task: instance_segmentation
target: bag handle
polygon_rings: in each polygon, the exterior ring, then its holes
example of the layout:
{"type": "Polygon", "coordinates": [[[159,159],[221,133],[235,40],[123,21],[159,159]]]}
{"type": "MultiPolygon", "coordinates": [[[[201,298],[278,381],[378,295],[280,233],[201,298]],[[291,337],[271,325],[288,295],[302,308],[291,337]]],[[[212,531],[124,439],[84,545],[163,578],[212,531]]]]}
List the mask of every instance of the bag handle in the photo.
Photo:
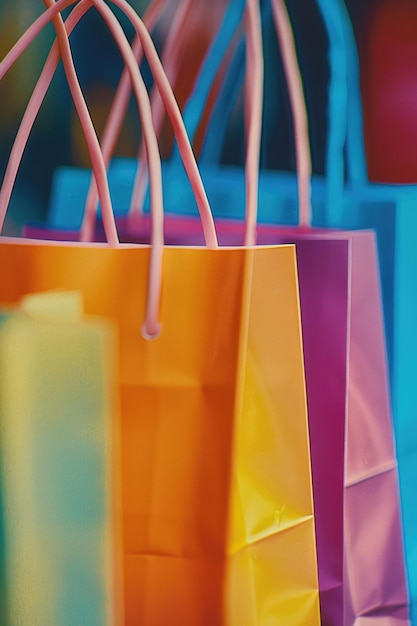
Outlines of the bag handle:
{"type": "MultiPolygon", "coordinates": [[[[149,98],[132,51],[121,26],[111,10],[103,0],[81,0],[70,16],[84,3],[94,5],[106,21],[122,53],[129,70],[138,101],[146,135],[148,156],[150,165],[153,220],[147,308],[143,334],[148,338],[153,338],[159,333],[158,314],[160,295],[162,264],[163,234],[162,211],[162,185],[156,186],[154,180],[161,180],[160,163],[156,137],[153,131],[149,98]]],[[[184,163],[192,185],[200,194],[199,201],[206,199],[201,208],[201,216],[208,247],[217,247],[217,242],[213,220],[195,160],[189,143],[178,107],[160,63],[154,63],[155,58],[159,60],[151,39],[145,27],[137,14],[124,0],[118,0],[113,3],[119,6],[131,20],[145,49],[152,59],[150,64],[154,72],[155,80],[163,90],[163,99],[169,106],[169,113],[175,123],[174,130],[181,146],[184,163]]],[[[4,76],[13,63],[42,28],[64,8],[73,4],[75,0],[60,0],[44,12],[21,37],[0,65],[0,79],[4,76]]],[[[72,59],[66,32],[65,37],[61,35],[63,58],[73,95],[83,115],[81,100],[85,103],[76,75],[74,79],[72,59]]],[[[10,180],[10,169],[14,169],[14,150],[18,153],[22,153],[24,148],[21,143],[26,131],[30,132],[31,125],[26,122],[34,120],[33,112],[28,106],[27,119],[23,120],[10,156],[8,167],[10,180]]],[[[33,108],[39,110],[39,94],[46,94],[45,81],[39,79],[29,104],[33,104],[33,108]]],[[[99,154],[93,156],[101,161],[101,169],[104,169],[104,181],[97,177],[101,200],[105,197],[107,182],[104,163],[99,149],[99,154]]],[[[52,60],[48,70],[56,66],[58,50],[55,44],[46,62],[52,60]]],[[[98,141],[96,135],[88,145],[90,150],[96,150],[98,141]]],[[[91,120],[85,118],[82,122],[86,128],[91,120]]],[[[86,135],[86,140],[90,142],[90,135],[86,135]]],[[[49,77],[47,73],[40,78],[49,77]]]]}
{"type": "MultiPolygon", "coordinates": [[[[176,76],[179,69],[179,58],[182,48],[180,34],[183,30],[194,7],[194,0],[183,0],[176,11],[162,53],[162,63],[171,83],[175,82],[176,76]]],[[[222,58],[229,46],[231,36],[241,19],[244,8],[244,0],[232,0],[225,13],[219,35],[216,39],[217,45],[212,50],[214,57],[213,65],[202,70],[207,74],[207,85],[211,86],[217,73],[222,58]]],[[[125,79],[124,72],[116,93],[115,99],[108,117],[103,135],[103,152],[107,166],[114,151],[115,142],[118,135],[122,119],[125,113],[130,92],[130,82],[125,79]],[[115,129],[111,143],[107,146],[106,139],[107,127],[115,129]]],[[[130,203],[129,214],[141,214],[147,189],[148,175],[147,165],[144,157],[142,144],[137,157],[138,167],[134,180],[130,203]]],[[[187,111],[184,112],[184,123],[192,143],[201,116],[208,96],[208,92],[202,95],[199,109],[191,121],[187,119],[187,111]]],[[[151,97],[151,104],[155,129],[158,136],[162,123],[163,111],[158,93],[154,91],[151,97]]],[[[92,183],[87,195],[86,206],[86,213],[96,212],[98,198],[92,183]]],[[[181,160],[176,144],[174,143],[172,159],[181,160]]],[[[140,64],[141,53],[136,58],[140,64]]],[[[153,1],[148,9],[153,8],[153,1]]]]}
{"type": "MultiPolygon", "coordinates": [[[[167,75],[172,85],[176,81],[180,67],[180,58],[182,51],[182,47],[183,39],[181,35],[192,12],[195,7],[195,0],[182,0],[176,11],[165,42],[162,53],[162,64],[167,75]]],[[[148,178],[148,170],[147,163],[144,157],[144,145],[142,141],[137,155],[138,169],[134,181],[130,204],[129,214],[133,215],[142,213],[147,188],[148,178]]],[[[157,137],[160,136],[165,111],[158,91],[153,89],[151,95],[151,107],[154,126],[157,137]]],[[[120,112],[116,110],[114,115],[120,115],[120,112]]]]}
{"type": "MultiPolygon", "coordinates": [[[[343,149],[346,143],[346,160],[348,179],[351,184],[359,184],[367,181],[366,162],[363,136],[362,109],[359,85],[359,65],[356,45],[351,23],[343,0],[316,0],[329,38],[329,57],[328,116],[329,128],[326,155],[326,169],[328,185],[328,194],[334,204],[336,196],[341,200],[344,184],[345,169],[343,149]]],[[[224,137],[225,125],[229,117],[225,112],[230,111],[237,97],[244,74],[240,61],[243,57],[243,51],[241,47],[236,50],[211,117],[211,122],[221,132],[216,132],[214,141],[212,132],[207,134],[201,155],[201,162],[218,162],[220,138],[224,137]]],[[[203,68],[197,79],[195,88],[185,108],[184,117],[191,139],[197,127],[206,103],[207,97],[219,66],[210,49],[205,62],[212,72],[203,76],[203,68]],[[188,119],[192,120],[192,124],[188,124],[188,119]]],[[[221,40],[225,35],[219,31],[217,38],[221,40]]]]}
{"type": "MultiPolygon", "coordinates": [[[[208,130],[205,135],[199,159],[200,164],[205,163],[219,163],[227,127],[240,92],[245,76],[245,52],[246,44],[243,36],[238,43],[234,51],[224,77],[207,125],[208,130]]],[[[210,84],[214,82],[218,72],[213,59],[206,58],[206,62],[212,73],[205,78],[201,73],[197,78],[195,89],[187,104],[186,111],[193,122],[190,132],[192,139],[196,131],[201,117],[205,108],[206,100],[205,94],[210,91],[210,84]]],[[[272,18],[270,2],[262,4],[261,17],[262,29],[269,23],[272,18]]],[[[220,32],[218,36],[220,39],[228,35],[220,32]]],[[[237,34],[237,23],[233,35],[237,34]]]]}
{"type": "MultiPolygon", "coordinates": [[[[131,95],[131,85],[129,72],[127,66],[123,70],[104,128],[101,140],[101,147],[106,167],[108,167],[116,145],[126,113],[131,95]]],[[[152,0],[144,14],[143,21],[149,32],[153,28],[165,8],[168,0],[152,0]]],[[[97,212],[99,198],[94,178],[92,175],[87,195],[84,214],[86,222],[89,220],[94,220],[97,212]]],[[[135,35],[132,46],[136,61],[139,67],[142,60],[143,52],[139,37],[135,35]]],[[[81,229],[83,232],[84,223],[81,229]]]]}
{"type": "MultiPolygon", "coordinates": [[[[152,71],[159,92],[172,124],[179,147],[184,166],[191,184],[201,216],[203,229],[208,247],[217,247],[217,240],[213,218],[195,158],[176,99],[150,36],[144,24],[127,0],[110,0],[111,4],[117,6],[127,17],[133,25],[152,71]]],[[[88,0],[95,5],[100,12],[106,8],[105,0],[88,0]]],[[[152,114],[149,107],[149,123],[152,128],[152,114]]],[[[131,58],[132,64],[134,64],[134,57],[132,53],[131,58]]],[[[122,33],[121,25],[118,25],[119,32],[122,33]]],[[[149,100],[147,95],[147,104],[149,100]]]]}
{"type": "Polygon", "coordinates": [[[227,69],[221,85],[207,125],[207,129],[199,157],[199,164],[216,164],[220,162],[223,147],[228,125],[230,120],[244,80],[245,72],[245,49],[246,45],[243,38],[238,44],[230,61],[230,65],[227,69]]]}
{"type": "MultiPolygon", "coordinates": [[[[106,174],[97,136],[91,122],[86,104],[82,94],[71,79],[70,85],[73,90],[73,96],[90,152],[90,156],[94,173],[100,187],[103,210],[103,220],[108,243],[114,246],[118,244],[118,237],[113,214],[106,174]]],[[[41,92],[45,95],[48,87],[43,85],[42,81],[39,81],[29,102],[29,111],[26,111],[18,133],[11,151],[0,193],[0,233],[2,228],[13,188],[17,172],[30,130],[32,126],[28,124],[28,120],[31,116],[30,104],[37,101],[41,92]]],[[[53,15],[48,15],[48,10],[39,17],[26,31],[5,57],[0,65],[0,80],[6,73],[44,26],[57,14],[59,10],[50,9],[53,15]]],[[[62,41],[62,54],[63,62],[67,72],[73,76],[74,69],[69,45],[62,41]]],[[[73,2],[68,1],[66,7],[73,2]]]]}
{"type": "MultiPolygon", "coordinates": [[[[298,188],[299,222],[300,227],[310,227],[312,214],[310,185],[312,169],[308,133],[308,122],[302,83],[291,26],[283,0],[271,0],[276,33],[279,41],[289,93],[294,123],[294,136],[296,147],[296,163],[298,188]]],[[[245,236],[245,245],[254,245],[256,241],[257,205],[262,115],[262,84],[256,84],[256,80],[263,81],[263,57],[261,36],[261,19],[258,3],[257,8],[256,28],[254,16],[248,22],[247,65],[245,74],[249,79],[246,84],[245,95],[245,124],[247,143],[245,167],[246,201],[245,236]],[[252,131],[248,123],[247,111],[253,114],[252,131]]],[[[184,112],[184,118],[191,136],[195,133],[206,102],[208,93],[218,69],[212,50],[218,46],[226,49],[232,34],[237,30],[240,4],[237,0],[229,6],[230,14],[226,14],[223,23],[228,27],[220,32],[207,56],[198,78],[196,87],[184,112]]]]}
{"type": "MultiPolygon", "coordinates": [[[[348,180],[352,185],[362,184],[367,180],[366,161],[363,134],[362,108],[359,84],[359,61],[352,27],[346,7],[342,0],[318,0],[318,7],[325,25],[329,40],[328,53],[330,74],[328,92],[328,119],[329,127],[326,154],[327,192],[328,201],[341,212],[343,203],[343,191],[345,183],[345,161],[344,148],[346,148],[346,160],[348,180]]],[[[220,137],[224,137],[228,116],[223,112],[227,97],[226,110],[230,110],[237,97],[242,79],[238,73],[240,50],[236,53],[223,84],[223,87],[213,111],[210,122],[218,131],[214,140],[214,133],[208,133],[203,148],[200,161],[218,162],[221,146],[220,137]]]]}
{"type": "MultiPolygon", "coordinates": [[[[229,43],[229,36],[238,26],[244,10],[247,38],[247,48],[248,80],[245,87],[252,97],[248,100],[245,114],[245,123],[247,142],[246,174],[245,178],[246,194],[246,214],[247,226],[244,243],[247,247],[256,244],[256,232],[258,201],[258,187],[260,142],[262,122],[263,82],[263,62],[261,22],[259,0],[246,0],[245,4],[240,0],[233,0],[225,14],[220,31],[223,35],[215,40],[213,53],[217,63],[204,66],[202,70],[214,79],[218,69],[217,62],[226,53],[229,43]]],[[[139,189],[141,195],[145,193],[146,181],[146,170],[139,168],[133,188],[139,189]],[[144,171],[144,179],[140,178],[144,171]]],[[[185,110],[184,120],[188,133],[193,137],[198,125],[199,114],[190,121],[185,110]]],[[[140,197],[133,193],[133,201],[140,200],[136,210],[141,211],[140,197]]],[[[208,93],[201,99],[201,109],[198,113],[202,113],[208,93]]],[[[179,143],[178,148],[181,153],[181,147],[179,143]]],[[[210,84],[210,79],[205,84],[210,84]]]]}
{"type": "MultiPolygon", "coordinates": [[[[163,209],[161,164],[156,136],[153,131],[150,104],[146,88],[132,52],[128,42],[118,21],[108,6],[100,0],[93,0],[93,4],[106,23],[128,67],[139,109],[147,157],[150,164],[152,217],[151,224],[151,244],[149,270],[149,287],[147,303],[147,310],[143,332],[147,338],[155,337],[159,334],[158,313],[162,275],[162,254],[164,241],[163,230],[163,209]]],[[[98,151],[100,158],[100,176],[104,176],[103,180],[96,180],[101,198],[103,191],[99,186],[105,181],[108,193],[108,184],[105,163],[78,80],[72,57],[66,30],[61,15],[58,14],[52,18],[54,25],[67,79],[71,93],[89,149],[91,155],[98,151]]],[[[83,235],[82,240],[90,239],[94,229],[94,219],[87,219],[86,223],[87,227],[83,235]]],[[[56,0],[43,0],[46,6],[54,6],[56,0]]],[[[103,223],[106,216],[103,212],[103,223]]]]}
{"type": "MultiPolygon", "coordinates": [[[[246,74],[249,78],[245,85],[245,132],[247,139],[247,147],[245,167],[246,196],[245,245],[254,245],[256,241],[256,214],[259,177],[259,163],[262,117],[263,75],[263,56],[261,36],[261,20],[258,1],[247,4],[248,35],[247,40],[247,63],[246,74]]],[[[311,227],[311,201],[310,197],[311,163],[307,114],[300,71],[290,22],[284,0],[271,0],[275,27],[282,55],[284,70],[287,82],[293,118],[298,189],[299,223],[301,227],[311,227]]]]}
{"type": "MultiPolygon", "coordinates": [[[[311,162],[307,113],[302,82],[291,25],[284,0],[271,0],[274,22],[283,61],[284,70],[287,82],[293,120],[296,155],[296,161],[299,213],[299,225],[303,228],[311,228],[311,196],[310,192],[311,170],[311,162]]],[[[247,162],[247,175],[255,175],[254,169],[259,167],[255,161],[255,156],[251,153],[247,162]]],[[[247,90],[245,96],[245,109],[255,105],[251,102],[254,98],[253,92],[247,90]]],[[[246,239],[253,228],[246,217],[245,223],[246,239]]],[[[258,146],[249,146],[248,152],[252,151],[259,156],[260,133],[258,146]]],[[[248,66],[247,73],[251,72],[252,68],[248,66]]]]}
{"type": "Polygon", "coordinates": [[[342,0],[335,0],[331,3],[326,0],[316,0],[329,36],[329,44],[328,53],[330,76],[328,94],[328,122],[329,126],[326,156],[326,170],[328,177],[328,184],[327,188],[328,200],[340,215],[343,209],[343,192],[345,181],[345,161],[344,149],[346,145],[346,160],[348,179],[352,184],[360,184],[367,180],[366,160],[363,133],[362,107],[359,83],[359,60],[353,31],[346,7],[342,0]]]}
{"type": "Polygon", "coordinates": [[[245,166],[245,189],[246,195],[245,218],[246,225],[244,245],[251,246],[256,244],[256,236],[258,201],[259,173],[260,151],[262,124],[263,94],[263,78],[264,74],[261,21],[259,0],[246,0],[245,18],[247,35],[247,72],[249,79],[245,84],[247,99],[247,106],[245,106],[246,161],[245,166]]]}
{"type": "Polygon", "coordinates": [[[298,63],[295,45],[290,21],[284,0],[272,0],[272,5],[274,20],[283,60],[284,70],[287,82],[292,113],[294,130],[298,192],[299,216],[299,226],[304,227],[311,227],[312,212],[311,207],[311,196],[310,187],[312,170],[309,137],[307,112],[300,69],[298,63]]]}
{"type": "MultiPolygon", "coordinates": [[[[101,145],[106,167],[109,166],[127,109],[131,93],[131,85],[128,69],[124,68],[104,127],[101,145]]],[[[167,76],[172,83],[175,79],[178,66],[177,57],[179,53],[175,40],[179,35],[187,19],[193,4],[193,0],[184,0],[176,12],[162,55],[162,62],[167,76]]],[[[145,149],[142,141],[139,151],[138,160],[141,165],[138,175],[135,179],[131,200],[132,213],[143,204],[148,178],[148,170],[147,163],[144,157],[145,149]]],[[[154,27],[167,5],[167,0],[152,0],[143,17],[143,21],[149,31],[154,27]]],[[[154,127],[157,137],[159,135],[164,113],[163,104],[156,89],[152,89],[151,104],[154,127]]],[[[85,207],[85,215],[95,215],[98,207],[98,195],[93,176],[88,189],[85,207]]],[[[141,63],[143,52],[139,37],[136,34],[132,46],[138,66],[141,63]]]]}
{"type": "MultiPolygon", "coordinates": [[[[129,5],[125,3],[131,16],[136,16],[136,26],[140,31],[139,40],[147,39],[147,52],[156,80],[163,89],[163,99],[174,126],[174,132],[180,137],[181,151],[195,194],[200,213],[204,216],[205,230],[209,247],[213,242],[214,228],[207,199],[189,141],[187,137],[179,109],[150,37],[139,17],[129,5]]],[[[54,7],[45,12],[46,17],[40,16],[33,25],[22,37],[18,43],[19,51],[13,48],[1,64],[0,78],[5,74],[16,59],[36,35],[57,12],[76,2],[76,0],[58,0],[54,7]],[[54,12],[48,15],[48,11],[54,12]]],[[[43,99],[41,94],[45,94],[57,65],[58,59],[55,52],[55,61],[47,60],[47,66],[40,82],[48,81],[46,85],[40,84],[36,87],[39,90],[31,101],[33,108],[26,123],[21,125],[20,132],[29,132],[43,99]]],[[[74,10],[82,11],[74,22],[79,20],[93,0],[82,0],[74,10]]],[[[11,169],[18,160],[19,152],[15,143],[16,152],[9,161],[11,169]]],[[[14,185],[9,183],[6,187],[11,189],[14,185]]],[[[1,207],[7,204],[9,197],[6,202],[2,201],[1,207]]],[[[71,25],[71,29],[75,27],[75,23],[71,25]]],[[[122,1],[118,4],[123,5],[122,1]]]]}
{"type": "MultiPolygon", "coordinates": [[[[211,45],[206,55],[197,77],[191,94],[185,106],[183,114],[185,126],[192,143],[203,115],[209,95],[223,59],[226,55],[228,50],[242,20],[245,7],[245,0],[231,0],[226,10],[218,32],[211,45]]],[[[178,152],[174,144],[172,159],[178,159],[178,152]]],[[[244,77],[242,72],[242,83],[244,77]]]]}

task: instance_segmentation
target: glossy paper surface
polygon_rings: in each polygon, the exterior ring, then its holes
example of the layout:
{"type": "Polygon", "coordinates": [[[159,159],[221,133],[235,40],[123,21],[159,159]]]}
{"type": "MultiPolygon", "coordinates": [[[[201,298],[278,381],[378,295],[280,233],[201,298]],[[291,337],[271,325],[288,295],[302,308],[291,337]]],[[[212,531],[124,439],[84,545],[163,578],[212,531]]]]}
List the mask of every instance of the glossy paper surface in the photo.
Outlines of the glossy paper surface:
{"type": "Polygon", "coordinates": [[[319,624],[318,588],[308,435],[295,254],[293,246],[252,249],[217,249],[165,248],[163,263],[163,283],[160,312],[162,332],[159,338],[149,342],[140,335],[145,309],[149,248],[136,246],[113,249],[105,247],[60,245],[3,239],[0,246],[0,262],[11,269],[0,277],[0,302],[12,303],[28,292],[57,288],[78,289],[84,294],[86,312],[108,316],[117,323],[120,331],[120,364],[122,419],[123,524],[126,621],[127,625],[206,624],[248,626],[281,623],[287,625],[319,624]]]}

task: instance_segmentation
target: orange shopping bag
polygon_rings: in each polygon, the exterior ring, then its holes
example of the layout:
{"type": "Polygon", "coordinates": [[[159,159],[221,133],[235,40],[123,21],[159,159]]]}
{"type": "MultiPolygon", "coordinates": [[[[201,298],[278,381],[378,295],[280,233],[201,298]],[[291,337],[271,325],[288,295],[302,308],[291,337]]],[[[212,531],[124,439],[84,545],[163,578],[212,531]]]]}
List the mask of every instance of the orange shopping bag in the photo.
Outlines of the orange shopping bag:
{"type": "MultiPolygon", "coordinates": [[[[8,270],[0,275],[0,305],[11,305],[27,293],[55,289],[80,290],[87,313],[105,316],[117,324],[120,339],[119,368],[122,429],[121,433],[125,625],[212,625],[250,626],[254,624],[319,625],[319,604],[309,448],[295,248],[291,245],[258,247],[218,248],[205,195],[179,113],[167,90],[162,90],[198,200],[209,247],[162,247],[160,162],[150,126],[144,123],[148,151],[153,217],[152,245],[118,244],[105,180],[101,176],[103,164],[96,140],[87,135],[100,195],[105,227],[110,244],[48,242],[4,237],[0,239],[0,263],[8,270]]],[[[164,76],[149,38],[132,8],[127,12],[136,25],[157,83],[165,89],[164,76]]],[[[92,2],[112,27],[119,42],[127,41],[103,0],[92,2]]],[[[62,55],[73,94],[82,110],[70,57],[62,55]]],[[[138,67],[130,62],[131,76],[136,95],[143,95],[138,67]]],[[[149,100],[139,97],[143,120],[150,120],[149,100]]],[[[59,1],[41,17],[56,15],[66,1],[59,1]]],[[[65,44],[60,23],[56,23],[62,52],[65,44]]],[[[130,48],[122,47],[126,63],[132,58],[130,48]]],[[[0,65],[1,77],[8,57],[0,65]]]]}

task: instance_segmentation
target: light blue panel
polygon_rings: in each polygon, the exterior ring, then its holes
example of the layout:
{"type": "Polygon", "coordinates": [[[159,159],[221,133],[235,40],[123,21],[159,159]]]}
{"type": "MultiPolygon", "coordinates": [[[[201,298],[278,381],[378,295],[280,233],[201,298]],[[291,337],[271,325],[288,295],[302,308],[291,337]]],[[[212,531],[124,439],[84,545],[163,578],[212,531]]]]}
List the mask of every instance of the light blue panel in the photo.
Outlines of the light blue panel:
{"type": "Polygon", "coordinates": [[[44,321],[23,315],[9,315],[0,326],[0,399],[2,410],[0,414],[0,483],[3,505],[0,511],[0,570],[2,581],[0,593],[7,593],[0,605],[1,626],[72,626],[84,624],[90,626],[109,626],[112,622],[109,609],[112,604],[111,577],[112,537],[110,505],[110,439],[109,374],[111,334],[106,323],[97,321],[62,322],[48,318],[44,321]]]}

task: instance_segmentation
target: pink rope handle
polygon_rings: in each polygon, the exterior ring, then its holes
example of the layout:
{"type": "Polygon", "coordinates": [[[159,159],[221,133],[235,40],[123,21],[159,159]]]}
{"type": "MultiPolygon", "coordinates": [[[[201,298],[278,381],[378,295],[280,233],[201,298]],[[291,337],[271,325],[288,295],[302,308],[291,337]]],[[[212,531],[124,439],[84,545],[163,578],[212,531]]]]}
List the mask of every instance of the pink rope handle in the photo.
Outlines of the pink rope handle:
{"type": "Polygon", "coordinates": [[[150,175],[151,203],[151,239],[148,286],[148,293],[145,324],[142,329],[144,336],[149,339],[157,337],[160,332],[160,326],[158,320],[161,286],[162,288],[162,263],[164,239],[163,230],[163,210],[161,165],[157,140],[153,127],[151,110],[149,97],[133,52],[121,26],[111,9],[107,5],[104,0],[90,0],[105,21],[122,55],[130,75],[132,87],[138,103],[150,175]]]}
{"type": "MultiPolygon", "coordinates": [[[[93,166],[93,170],[100,196],[104,204],[102,210],[103,222],[108,243],[115,246],[119,243],[116,230],[115,221],[108,184],[106,168],[97,135],[84,97],[79,83],[73,60],[69,42],[64,24],[60,12],[52,19],[57,35],[57,39],[62,59],[67,80],[75,107],[79,118],[93,166]],[[107,236],[108,231],[112,238],[110,242],[107,236]],[[114,229],[114,233],[110,229],[114,229]]],[[[47,8],[55,5],[55,0],[42,0],[47,8]]],[[[93,233],[91,232],[88,241],[92,239],[93,233]]]]}
{"type": "MultiPolygon", "coordinates": [[[[150,36],[142,21],[129,4],[124,0],[109,0],[114,4],[120,7],[127,15],[135,28],[153,72],[155,80],[174,129],[178,144],[180,153],[196,199],[202,222],[206,245],[211,248],[217,248],[217,238],[213,218],[195,158],[186,131],[179,108],[150,36]]],[[[7,72],[19,56],[52,18],[56,14],[76,2],[78,0],[57,0],[54,6],[47,10],[38,18],[33,23],[25,32],[9,52],[0,64],[0,80],[7,72]]]]}
{"type": "Polygon", "coordinates": [[[121,9],[132,23],[139,37],[152,72],[158,89],[172,124],[183,163],[192,187],[199,211],[206,243],[209,248],[214,248],[218,247],[216,232],[213,218],[197,164],[176,99],[150,36],[143,23],[133,9],[126,0],[108,0],[113,4],[121,9]]]}
{"type": "MultiPolygon", "coordinates": [[[[174,84],[180,69],[180,57],[183,50],[183,38],[181,35],[192,11],[195,3],[194,0],[182,0],[177,9],[164,45],[162,55],[162,63],[166,74],[171,84],[174,84]]],[[[138,166],[134,182],[129,214],[141,214],[143,210],[143,205],[146,192],[148,177],[148,171],[146,161],[144,161],[144,147],[142,142],[137,156],[138,166]]],[[[158,137],[160,136],[165,110],[159,92],[153,88],[151,96],[151,106],[155,131],[158,137]]]]}
{"type": "Polygon", "coordinates": [[[298,184],[299,212],[299,225],[303,227],[310,227],[312,214],[311,207],[311,175],[312,171],[307,112],[300,69],[298,63],[295,45],[290,21],[284,0],[272,0],[272,4],[275,26],[280,46],[289,93],[294,127],[294,133],[296,153],[296,165],[298,184]]]}
{"type": "MultiPolygon", "coordinates": [[[[15,138],[10,154],[0,194],[0,226],[3,224],[18,171],[26,144],[34,123],[45,97],[50,84],[59,62],[60,56],[57,42],[55,42],[52,47],[40,76],[35,86],[24,114],[15,138]]],[[[66,22],[67,33],[70,34],[78,21],[91,6],[88,2],[81,2],[72,11],[66,22]]],[[[1,78],[11,66],[7,67],[6,62],[8,58],[7,56],[0,65],[1,78]],[[5,67],[4,73],[1,69],[5,67]]],[[[22,41],[22,37],[16,45],[16,46],[22,41]]]]}
{"type": "MultiPolygon", "coordinates": [[[[77,80],[68,41],[65,36],[65,41],[61,38],[61,49],[64,66],[68,76],[75,77],[75,83],[72,79],[69,84],[74,101],[87,142],[93,169],[97,182],[103,207],[103,221],[107,240],[109,245],[116,246],[119,242],[112,208],[105,167],[96,133],[92,124],[85,101],[77,80]]],[[[26,136],[23,132],[18,134],[10,155],[0,195],[0,230],[2,229],[20,161],[27,141],[31,125],[26,136]],[[15,158],[20,155],[20,159],[15,158]]],[[[38,18],[35,28],[29,28],[15,45],[0,65],[0,80],[7,71],[46,24],[48,20],[38,18]]],[[[39,96],[41,92],[45,94],[48,87],[41,83],[36,93],[29,103],[39,101],[39,96]]],[[[29,127],[27,123],[31,116],[30,110],[23,126],[25,130],[29,127]]],[[[53,16],[57,15],[56,11],[53,16]]]]}
{"type": "Polygon", "coordinates": [[[77,2],[79,0],[58,0],[55,5],[41,14],[26,30],[19,39],[9,51],[0,64],[0,80],[6,75],[15,62],[43,29],[51,20],[59,12],[77,2]]]}
{"type": "Polygon", "coordinates": [[[246,209],[245,246],[252,246],[256,244],[256,236],[258,201],[260,148],[262,123],[263,87],[263,75],[264,77],[261,22],[259,0],[246,0],[245,16],[247,35],[247,66],[245,88],[245,127],[247,140],[246,153],[245,176],[246,200],[246,209]]]}
{"type": "MultiPolygon", "coordinates": [[[[103,132],[101,140],[103,157],[107,168],[108,167],[116,145],[126,113],[131,94],[131,86],[129,70],[125,67],[118,85],[103,132]]],[[[91,228],[91,223],[94,223],[97,211],[98,195],[94,177],[92,176],[87,196],[83,222],[81,229],[82,232],[87,231],[91,228]]],[[[153,0],[144,14],[143,21],[149,31],[151,30],[159,18],[167,3],[167,0],[153,0]]],[[[137,64],[140,65],[142,59],[143,53],[142,47],[139,39],[136,34],[132,46],[137,64]]]]}
{"type": "MultiPolygon", "coordinates": [[[[40,77],[34,89],[23,117],[12,148],[3,183],[0,193],[0,223],[3,223],[25,147],[30,133],[58,65],[60,57],[57,42],[55,42],[46,61],[40,77]]],[[[126,67],[122,77],[122,83],[116,95],[113,107],[120,115],[120,119],[116,119],[114,125],[112,116],[110,113],[110,126],[105,129],[102,140],[102,153],[104,161],[107,167],[128,102],[131,93],[130,76],[126,67]]],[[[94,176],[93,175],[87,200],[87,207],[81,230],[81,237],[83,241],[91,240],[95,221],[96,213],[95,208],[97,204],[99,195],[94,176]]],[[[78,22],[91,7],[91,3],[87,0],[82,0],[72,11],[65,24],[68,37],[78,22]]],[[[160,4],[162,9],[165,0],[157,0],[149,10],[149,22],[157,18],[160,4]]],[[[11,50],[9,63],[7,58],[3,61],[6,73],[18,55],[18,51],[13,54],[11,50]]],[[[136,44],[137,59],[142,49],[136,37],[136,44]]],[[[37,35],[35,31],[32,40],[37,35]]]]}

